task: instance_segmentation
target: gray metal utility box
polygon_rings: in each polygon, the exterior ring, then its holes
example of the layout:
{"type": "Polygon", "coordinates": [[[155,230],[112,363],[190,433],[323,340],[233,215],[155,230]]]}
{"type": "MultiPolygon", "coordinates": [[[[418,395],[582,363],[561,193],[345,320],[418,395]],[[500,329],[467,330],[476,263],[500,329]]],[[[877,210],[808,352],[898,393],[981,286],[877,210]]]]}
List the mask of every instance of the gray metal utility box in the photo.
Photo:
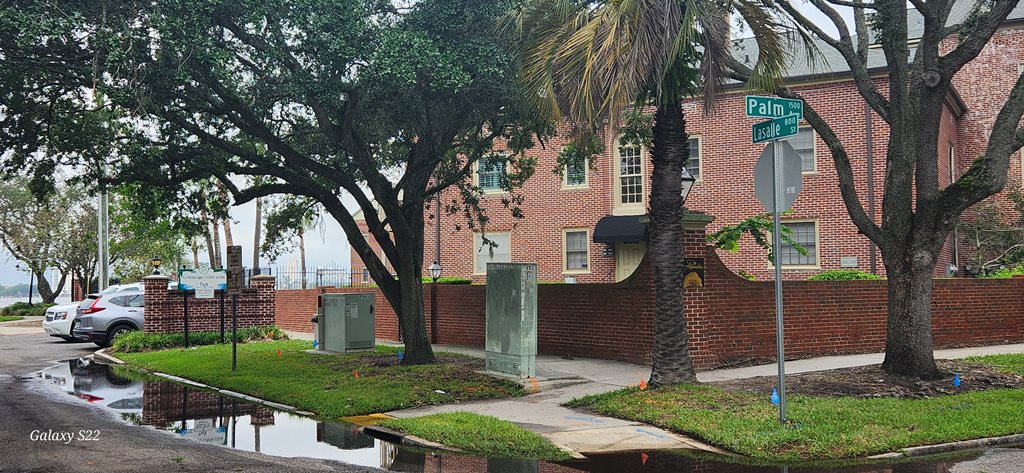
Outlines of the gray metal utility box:
{"type": "Polygon", "coordinates": [[[320,350],[335,352],[348,352],[374,350],[375,343],[374,293],[334,293],[319,295],[317,312],[318,316],[317,330],[320,350]]]}
{"type": "Polygon", "coordinates": [[[486,281],[486,371],[522,378],[534,377],[536,373],[537,331],[537,265],[533,263],[488,263],[486,281]]]}

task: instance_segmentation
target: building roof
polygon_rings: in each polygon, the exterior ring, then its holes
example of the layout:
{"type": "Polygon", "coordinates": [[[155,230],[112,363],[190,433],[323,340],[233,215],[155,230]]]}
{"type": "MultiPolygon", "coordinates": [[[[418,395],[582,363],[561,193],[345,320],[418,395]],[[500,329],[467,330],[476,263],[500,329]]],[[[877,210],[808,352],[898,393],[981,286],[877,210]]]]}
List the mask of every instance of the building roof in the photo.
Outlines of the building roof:
{"type": "MultiPolygon", "coordinates": [[[[818,51],[814,62],[810,61],[811,55],[807,48],[799,41],[794,41],[791,50],[791,59],[785,75],[791,82],[812,79],[818,80],[831,77],[849,75],[849,65],[839,52],[819,39],[815,39],[818,51]]],[[[757,45],[753,38],[744,38],[733,41],[733,56],[746,65],[752,67],[757,59],[757,45]]],[[[957,0],[950,14],[948,25],[960,24],[969,14],[975,4],[975,0],[957,0]]],[[[908,12],[908,37],[912,40],[920,38],[924,28],[923,16],[915,9],[911,8],[908,12]]],[[[867,66],[869,70],[883,70],[887,65],[882,48],[870,47],[868,55],[867,66]]],[[[1006,22],[1019,22],[1024,20],[1024,2],[1020,2],[1008,16],[1006,22]]]]}

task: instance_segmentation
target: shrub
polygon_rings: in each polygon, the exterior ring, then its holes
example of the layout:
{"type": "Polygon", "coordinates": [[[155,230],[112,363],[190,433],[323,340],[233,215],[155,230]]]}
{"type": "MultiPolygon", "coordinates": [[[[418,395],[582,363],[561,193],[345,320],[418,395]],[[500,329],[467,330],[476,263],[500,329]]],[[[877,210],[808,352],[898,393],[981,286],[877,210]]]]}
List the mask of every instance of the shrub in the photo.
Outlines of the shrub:
{"type": "MultiPolygon", "coordinates": [[[[460,277],[442,277],[437,280],[438,285],[439,284],[466,285],[471,284],[472,280],[468,278],[460,277]]],[[[424,276],[421,280],[425,283],[430,283],[434,281],[428,276],[424,276]]]]}
{"type": "MultiPolygon", "coordinates": [[[[127,353],[160,350],[185,346],[183,333],[149,333],[141,331],[133,331],[115,338],[113,345],[114,351],[127,353]]],[[[288,338],[284,332],[274,325],[266,327],[251,327],[238,329],[238,339],[240,343],[271,340],[283,340],[288,338]]],[[[189,333],[190,346],[211,345],[220,343],[219,331],[203,331],[189,333]]],[[[230,327],[225,334],[225,343],[230,343],[230,327]]]]}
{"type": "Polygon", "coordinates": [[[860,280],[879,280],[884,278],[874,274],[858,270],[847,269],[849,270],[827,270],[809,277],[807,280],[812,281],[837,281],[860,280]]]}
{"type": "Polygon", "coordinates": [[[752,281],[757,281],[757,277],[754,275],[748,272],[741,270],[736,273],[736,274],[741,277],[747,280],[752,281]]]}
{"type": "Polygon", "coordinates": [[[5,316],[19,316],[23,317],[30,316],[44,316],[46,309],[55,305],[51,303],[47,303],[29,304],[25,302],[17,302],[0,310],[0,315],[5,316]]]}
{"type": "Polygon", "coordinates": [[[1006,279],[1011,278],[1016,275],[1024,275],[1024,263],[1015,267],[1007,268],[1002,268],[992,272],[982,278],[999,279],[1006,279]]]}

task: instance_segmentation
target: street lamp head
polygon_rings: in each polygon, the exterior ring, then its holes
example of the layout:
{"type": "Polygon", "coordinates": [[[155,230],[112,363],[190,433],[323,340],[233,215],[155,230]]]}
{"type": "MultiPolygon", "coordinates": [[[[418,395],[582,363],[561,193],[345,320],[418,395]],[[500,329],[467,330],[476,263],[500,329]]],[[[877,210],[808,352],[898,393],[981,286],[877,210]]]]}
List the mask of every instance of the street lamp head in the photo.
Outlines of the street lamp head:
{"type": "Polygon", "coordinates": [[[155,275],[159,275],[160,273],[159,269],[162,263],[162,260],[160,256],[154,256],[151,261],[152,264],[154,268],[153,274],[155,275]]]}
{"type": "Polygon", "coordinates": [[[689,194],[693,186],[696,179],[693,175],[689,173],[687,169],[684,166],[682,173],[682,182],[681,195],[684,203],[686,201],[689,194]]]}
{"type": "Polygon", "coordinates": [[[429,267],[428,266],[428,271],[434,283],[441,277],[442,268],[437,261],[433,261],[429,267]]]}

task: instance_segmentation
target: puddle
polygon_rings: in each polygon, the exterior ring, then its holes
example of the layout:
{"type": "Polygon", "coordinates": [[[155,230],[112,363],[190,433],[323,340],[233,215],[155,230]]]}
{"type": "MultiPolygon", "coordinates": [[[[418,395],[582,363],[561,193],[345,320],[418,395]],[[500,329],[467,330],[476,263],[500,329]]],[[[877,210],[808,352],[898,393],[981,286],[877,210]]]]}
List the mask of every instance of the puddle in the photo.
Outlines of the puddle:
{"type": "Polygon", "coordinates": [[[128,423],[155,427],[195,441],[282,457],[307,457],[336,460],[352,464],[381,468],[389,471],[458,473],[469,472],[505,473],[635,472],[656,473],[702,472],[707,473],[885,473],[902,472],[925,473],[970,472],[1024,472],[1024,450],[1020,446],[972,451],[893,464],[877,463],[869,465],[816,467],[780,466],[748,466],[711,459],[695,459],[676,452],[653,451],[594,456],[585,460],[556,463],[525,459],[486,458],[425,451],[392,444],[358,433],[356,425],[340,422],[323,422],[155,378],[131,374],[130,378],[122,376],[109,366],[70,359],[37,374],[45,384],[115,412],[128,423]]]}

